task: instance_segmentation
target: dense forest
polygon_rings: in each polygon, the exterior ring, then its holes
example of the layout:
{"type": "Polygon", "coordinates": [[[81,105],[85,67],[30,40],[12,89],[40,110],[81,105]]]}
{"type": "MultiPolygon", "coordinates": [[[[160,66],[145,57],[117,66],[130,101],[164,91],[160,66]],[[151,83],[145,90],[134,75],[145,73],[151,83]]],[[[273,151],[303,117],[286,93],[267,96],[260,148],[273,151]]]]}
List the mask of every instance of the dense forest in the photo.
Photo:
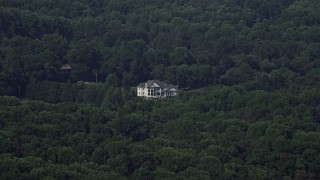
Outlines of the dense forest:
{"type": "Polygon", "coordinates": [[[303,88],[313,86],[319,82],[320,32],[319,21],[320,3],[316,0],[203,0],[199,1],[177,0],[172,1],[160,0],[155,1],[137,0],[71,0],[67,1],[53,0],[1,0],[0,5],[0,35],[1,39],[0,64],[0,81],[1,85],[0,94],[11,95],[19,95],[19,86],[23,97],[30,81],[61,81],[66,82],[89,81],[95,81],[95,74],[98,73],[98,82],[104,82],[109,74],[115,74],[121,86],[132,86],[149,79],[161,79],[184,88],[197,88],[217,84],[232,85],[250,81],[260,83],[259,88],[274,90],[287,87],[291,84],[297,84],[303,88]],[[64,64],[71,64],[72,71],[68,77],[62,78],[60,67],[64,64]]]}
{"type": "Polygon", "coordinates": [[[320,179],[320,2],[315,0],[102,0],[0,0],[0,179],[202,179],[320,179]],[[159,79],[168,83],[177,84],[181,89],[179,97],[154,101],[147,101],[136,97],[134,86],[149,79],[159,79]],[[67,64],[71,66],[69,71],[60,68],[67,64]]]}
{"type": "Polygon", "coordinates": [[[182,92],[179,98],[159,101],[148,101],[128,96],[127,100],[110,98],[106,100],[100,105],[93,103],[81,103],[67,102],[55,104],[51,104],[41,101],[20,100],[14,97],[4,96],[0,98],[0,151],[0,179],[42,179],[46,178],[65,179],[202,179],[319,179],[320,165],[320,156],[319,152],[320,144],[320,88],[314,88],[299,94],[290,93],[284,89],[271,92],[259,90],[253,90],[240,86],[229,87],[218,85],[211,87],[188,92],[182,92]]]}

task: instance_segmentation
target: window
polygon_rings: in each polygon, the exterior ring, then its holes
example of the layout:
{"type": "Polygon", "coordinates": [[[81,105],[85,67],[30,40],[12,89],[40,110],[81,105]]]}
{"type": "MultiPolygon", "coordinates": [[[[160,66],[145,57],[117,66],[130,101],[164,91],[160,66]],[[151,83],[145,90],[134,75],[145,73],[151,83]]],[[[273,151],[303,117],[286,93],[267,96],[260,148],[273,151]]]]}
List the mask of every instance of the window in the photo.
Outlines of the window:
{"type": "Polygon", "coordinates": [[[154,96],[155,94],[155,93],[154,89],[148,89],[148,96],[154,96]]]}

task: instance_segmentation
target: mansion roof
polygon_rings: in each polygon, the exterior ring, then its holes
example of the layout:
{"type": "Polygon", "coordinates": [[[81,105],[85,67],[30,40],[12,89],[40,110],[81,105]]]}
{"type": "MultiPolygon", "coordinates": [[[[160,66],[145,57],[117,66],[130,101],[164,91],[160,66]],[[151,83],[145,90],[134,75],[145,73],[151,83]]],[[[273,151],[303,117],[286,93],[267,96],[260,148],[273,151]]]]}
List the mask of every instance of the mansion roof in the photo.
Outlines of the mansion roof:
{"type": "Polygon", "coordinates": [[[178,90],[178,86],[170,84],[167,84],[161,81],[157,80],[148,80],[148,81],[144,83],[140,83],[138,86],[138,87],[143,88],[148,88],[154,84],[154,83],[158,85],[161,89],[169,89],[173,88],[177,90],[178,90]]]}

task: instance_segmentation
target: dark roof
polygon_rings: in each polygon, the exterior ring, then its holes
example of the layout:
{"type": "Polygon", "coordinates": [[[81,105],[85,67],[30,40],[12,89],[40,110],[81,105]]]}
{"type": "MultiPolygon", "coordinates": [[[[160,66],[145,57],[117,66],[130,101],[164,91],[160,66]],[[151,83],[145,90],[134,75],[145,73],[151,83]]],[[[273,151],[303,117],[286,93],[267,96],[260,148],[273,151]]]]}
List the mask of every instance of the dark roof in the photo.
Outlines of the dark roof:
{"type": "Polygon", "coordinates": [[[143,88],[145,87],[145,83],[141,83],[137,86],[143,88]]]}
{"type": "Polygon", "coordinates": [[[168,91],[173,88],[177,90],[178,90],[178,86],[169,84],[170,85],[166,85],[168,86],[164,88],[164,91],[168,91]]]}
{"type": "Polygon", "coordinates": [[[160,87],[161,88],[166,89],[164,90],[169,90],[170,88],[174,88],[178,90],[178,86],[169,84],[167,84],[164,82],[157,80],[148,80],[148,81],[144,83],[141,83],[137,86],[142,88],[147,87],[149,87],[154,83],[158,84],[160,87]]]}
{"type": "Polygon", "coordinates": [[[72,69],[70,65],[69,64],[65,64],[61,66],[60,69],[63,70],[68,70],[72,69]]]}
{"type": "Polygon", "coordinates": [[[149,87],[154,83],[158,84],[161,88],[166,88],[164,87],[169,86],[167,84],[158,80],[149,80],[146,82],[147,86],[148,87],[149,87]]]}

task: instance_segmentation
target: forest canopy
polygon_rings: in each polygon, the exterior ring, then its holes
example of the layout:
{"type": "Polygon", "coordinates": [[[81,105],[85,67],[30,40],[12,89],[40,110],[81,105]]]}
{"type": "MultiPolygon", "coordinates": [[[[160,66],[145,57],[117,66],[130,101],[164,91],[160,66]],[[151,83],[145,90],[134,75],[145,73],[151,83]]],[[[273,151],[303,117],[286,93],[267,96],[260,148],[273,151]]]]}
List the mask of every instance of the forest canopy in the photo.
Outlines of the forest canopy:
{"type": "Polygon", "coordinates": [[[108,0],[85,0],[55,1],[31,0],[17,1],[2,0],[0,4],[1,45],[0,58],[0,78],[1,88],[0,95],[18,95],[19,85],[25,94],[26,87],[31,81],[42,81],[47,80],[64,82],[95,81],[95,74],[98,73],[98,81],[103,83],[109,74],[115,74],[121,86],[134,86],[148,79],[160,79],[178,85],[183,88],[196,88],[218,84],[232,85],[247,82],[258,82],[260,88],[274,90],[303,82],[303,87],[317,85],[319,80],[318,76],[320,44],[319,24],[320,18],[317,12],[320,8],[319,2],[315,0],[263,0],[259,1],[249,0],[228,1],[224,0],[208,1],[178,0],[170,1],[122,0],[118,1],[108,0]],[[64,64],[70,64],[72,68],[71,74],[67,77],[62,76],[59,68],[64,64]]]}
{"type": "Polygon", "coordinates": [[[0,0],[0,179],[289,179],[320,179],[320,124],[320,2],[315,0],[101,0],[0,0]],[[155,101],[148,101],[138,98],[133,88],[149,79],[156,79],[180,86],[179,97],[155,101]]]}
{"type": "Polygon", "coordinates": [[[125,100],[106,95],[101,104],[97,105],[97,101],[87,102],[67,102],[52,104],[41,101],[19,100],[18,98],[6,96],[0,97],[0,178],[5,179],[40,179],[44,178],[65,179],[173,179],[319,179],[319,170],[320,127],[319,123],[320,115],[320,88],[314,88],[299,94],[295,94],[285,90],[270,92],[259,90],[251,90],[243,86],[215,86],[194,91],[184,92],[177,98],[168,100],[148,101],[134,97],[129,97],[125,100]]]}

